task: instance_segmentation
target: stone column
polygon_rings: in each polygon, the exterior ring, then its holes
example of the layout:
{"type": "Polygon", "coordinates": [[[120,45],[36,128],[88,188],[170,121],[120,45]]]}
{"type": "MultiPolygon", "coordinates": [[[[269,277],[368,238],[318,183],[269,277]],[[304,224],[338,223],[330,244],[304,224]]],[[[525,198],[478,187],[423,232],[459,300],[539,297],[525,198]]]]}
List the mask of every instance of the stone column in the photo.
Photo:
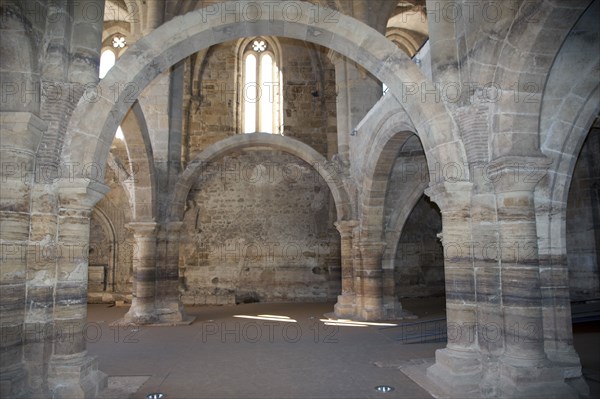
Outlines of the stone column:
{"type": "Polygon", "coordinates": [[[383,318],[388,320],[401,319],[414,319],[418,317],[403,309],[401,301],[398,299],[396,289],[396,277],[394,268],[389,268],[383,267],[382,270],[383,274],[382,278],[383,302],[383,318]]]}
{"type": "Polygon", "coordinates": [[[102,39],[102,35],[104,24],[104,0],[79,0],[73,2],[74,12],[74,16],[71,33],[71,54],[68,74],[70,82],[74,82],[82,84],[95,83],[99,80],[98,74],[99,62],[102,39]]]}
{"type": "Polygon", "coordinates": [[[179,285],[179,257],[180,235],[183,222],[179,221],[174,222],[167,222],[164,234],[160,238],[159,243],[157,271],[158,269],[157,284],[158,291],[157,300],[157,314],[160,323],[171,324],[189,324],[195,319],[186,315],[180,298],[179,285]]]}
{"type": "Polygon", "coordinates": [[[0,128],[2,135],[0,142],[0,156],[2,160],[2,166],[0,198],[0,301],[2,305],[0,316],[0,352],[0,388],[2,393],[10,397],[22,395],[28,388],[25,369],[23,364],[24,324],[25,318],[27,267],[31,217],[30,213],[31,191],[35,166],[35,153],[46,126],[44,122],[32,113],[26,112],[1,112],[0,117],[0,128]]]}
{"type": "Polygon", "coordinates": [[[546,392],[555,397],[577,397],[576,392],[564,383],[561,369],[550,367],[544,349],[542,302],[538,248],[534,200],[534,189],[545,173],[548,163],[545,157],[507,157],[494,163],[490,176],[496,193],[500,239],[502,308],[503,310],[504,352],[500,358],[500,395],[515,396],[542,395],[546,392]]]}
{"type": "Polygon", "coordinates": [[[54,294],[54,330],[53,349],[48,368],[48,386],[54,398],[81,398],[94,397],[107,383],[107,376],[97,369],[97,359],[86,355],[87,319],[87,302],[89,223],[92,208],[110,189],[99,182],[90,182],[86,179],[77,178],[61,180],[58,188],[59,198],[59,208],[57,228],[58,258],[56,280],[54,294]]]}
{"type": "Polygon", "coordinates": [[[549,202],[541,206],[542,212],[536,196],[536,200],[538,232],[544,230],[552,232],[548,241],[540,244],[540,281],[542,297],[542,310],[544,322],[544,348],[549,360],[558,364],[563,370],[564,377],[569,380],[569,384],[576,387],[582,396],[589,396],[589,388],[582,375],[581,365],[579,357],[573,346],[573,337],[568,266],[566,248],[565,226],[566,222],[566,203],[548,200],[547,196],[541,200],[549,202]]]}
{"type": "Polygon", "coordinates": [[[156,275],[156,236],[158,224],[155,222],[132,222],[126,226],[134,233],[133,276],[133,296],[131,308],[124,318],[125,323],[142,324],[150,324],[157,321],[157,317],[155,309],[156,275]]]}
{"type": "Polygon", "coordinates": [[[386,243],[379,241],[363,241],[358,244],[361,259],[360,268],[355,270],[356,310],[356,317],[360,320],[371,321],[380,320],[384,317],[383,304],[383,271],[381,262],[386,243]]]}
{"type": "Polygon", "coordinates": [[[475,182],[472,193],[470,214],[471,218],[473,261],[477,307],[477,347],[481,355],[482,369],[482,380],[479,385],[481,395],[487,397],[493,397],[497,395],[498,389],[497,383],[498,377],[498,360],[504,349],[502,330],[503,323],[501,287],[500,279],[501,273],[501,261],[499,253],[499,239],[496,204],[496,198],[489,182],[482,182],[479,178],[474,178],[475,182]]]}
{"type": "Polygon", "coordinates": [[[427,375],[452,395],[462,395],[479,392],[479,383],[481,376],[481,362],[475,339],[476,323],[476,302],[473,265],[471,246],[472,236],[470,224],[470,204],[472,184],[468,182],[458,182],[454,183],[440,183],[429,187],[425,192],[440,208],[442,216],[442,232],[440,236],[444,249],[444,265],[446,292],[446,309],[448,341],[446,348],[435,351],[436,363],[427,369],[427,375]]]}
{"type": "Polygon", "coordinates": [[[147,0],[146,5],[146,20],[144,31],[144,35],[148,34],[161,25],[163,20],[163,12],[165,5],[164,0],[147,0]]]}
{"type": "Polygon", "coordinates": [[[353,317],[355,313],[355,302],[353,246],[353,234],[354,228],[358,225],[358,221],[354,220],[347,221],[339,221],[334,224],[340,233],[341,271],[341,294],[337,298],[337,302],[334,308],[334,313],[336,317],[343,318],[353,317]]]}

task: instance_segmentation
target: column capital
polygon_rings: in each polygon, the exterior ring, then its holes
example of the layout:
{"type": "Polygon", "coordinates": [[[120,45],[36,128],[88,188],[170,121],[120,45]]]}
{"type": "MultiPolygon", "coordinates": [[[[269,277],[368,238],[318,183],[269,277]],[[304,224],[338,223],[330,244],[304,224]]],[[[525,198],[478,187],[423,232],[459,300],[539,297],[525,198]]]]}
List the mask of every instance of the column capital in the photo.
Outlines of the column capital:
{"type": "Polygon", "coordinates": [[[438,205],[442,213],[446,211],[461,210],[469,207],[473,188],[473,183],[466,181],[458,181],[456,182],[446,182],[435,184],[431,184],[426,188],[424,193],[434,202],[438,205]]]}
{"type": "Polygon", "coordinates": [[[90,210],[110,191],[109,187],[101,182],[84,178],[64,178],[58,184],[58,191],[59,203],[61,208],[71,209],[90,210]]]}
{"type": "Polygon", "coordinates": [[[385,250],[387,243],[383,241],[367,240],[369,241],[362,241],[358,243],[358,247],[362,256],[364,257],[373,256],[382,256],[385,250]]]}
{"type": "Polygon", "coordinates": [[[24,150],[35,154],[44,133],[47,129],[47,123],[34,114],[29,112],[0,112],[0,125],[3,137],[0,144],[0,148],[12,148],[20,151],[24,150]]]}
{"type": "Polygon", "coordinates": [[[353,229],[359,225],[359,221],[357,220],[341,220],[334,223],[334,225],[340,233],[342,237],[344,237],[348,235],[352,235],[353,229]]]}
{"type": "Polygon", "coordinates": [[[495,192],[499,193],[521,191],[528,191],[533,192],[536,186],[546,175],[552,163],[551,159],[542,154],[531,156],[506,156],[498,158],[492,161],[488,170],[488,177],[491,181],[494,187],[495,192]]]}
{"type": "Polygon", "coordinates": [[[150,220],[149,222],[130,222],[125,226],[134,233],[134,235],[142,237],[150,237],[156,234],[159,224],[150,220]]]}

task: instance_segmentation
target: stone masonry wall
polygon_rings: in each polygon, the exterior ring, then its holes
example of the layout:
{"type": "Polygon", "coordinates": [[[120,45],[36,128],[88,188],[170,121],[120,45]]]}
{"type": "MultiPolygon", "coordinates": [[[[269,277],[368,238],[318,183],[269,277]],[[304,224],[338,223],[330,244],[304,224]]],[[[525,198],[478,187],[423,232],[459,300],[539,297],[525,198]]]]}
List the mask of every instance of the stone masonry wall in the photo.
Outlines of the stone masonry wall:
{"type": "Polygon", "coordinates": [[[436,206],[429,201],[424,195],[417,203],[407,220],[399,242],[396,255],[395,266],[396,293],[400,298],[407,297],[439,296],[444,294],[444,270],[443,249],[437,235],[442,230],[441,216],[436,206]]]}
{"type": "Polygon", "coordinates": [[[91,215],[90,226],[90,243],[89,264],[92,268],[88,274],[88,302],[111,302],[115,300],[121,300],[131,296],[132,291],[133,253],[135,249],[132,232],[125,225],[131,221],[131,212],[128,197],[120,182],[119,178],[113,169],[107,166],[105,182],[111,189],[107,194],[96,206],[91,215]],[[106,289],[101,285],[97,271],[93,266],[108,265],[106,289]]]}
{"type": "MultiPolygon", "coordinates": [[[[312,46],[297,40],[278,38],[281,48],[282,56],[284,135],[295,138],[309,145],[324,156],[329,156],[337,152],[336,135],[336,114],[335,69],[326,56],[326,49],[312,46]]],[[[198,75],[193,77],[193,94],[190,99],[188,121],[184,124],[189,127],[184,135],[184,159],[193,159],[194,155],[210,145],[235,133],[237,100],[236,95],[237,42],[227,42],[209,48],[198,75]]]]}
{"type": "Polygon", "coordinates": [[[311,166],[286,154],[264,150],[250,151],[236,153],[216,162],[203,170],[189,196],[184,221],[180,254],[180,273],[183,283],[183,301],[187,304],[223,304],[262,301],[323,301],[336,297],[339,281],[330,281],[329,266],[339,264],[339,235],[335,229],[330,215],[335,214],[327,185],[311,166]]]}

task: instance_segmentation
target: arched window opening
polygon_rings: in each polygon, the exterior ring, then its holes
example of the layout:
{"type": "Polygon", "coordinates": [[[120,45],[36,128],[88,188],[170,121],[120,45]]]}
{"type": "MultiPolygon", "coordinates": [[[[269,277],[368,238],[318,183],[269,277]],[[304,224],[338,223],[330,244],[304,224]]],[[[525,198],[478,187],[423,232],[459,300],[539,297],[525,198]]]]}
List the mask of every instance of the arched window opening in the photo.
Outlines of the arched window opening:
{"type": "MultiPolygon", "coordinates": [[[[100,59],[99,72],[99,78],[103,79],[114,65],[115,65],[118,55],[121,55],[125,50],[127,44],[125,36],[120,35],[115,35],[110,42],[112,47],[107,47],[102,51],[100,59]]],[[[116,131],[115,138],[124,142],[125,138],[121,126],[118,126],[116,131]]]]}
{"type": "Polygon", "coordinates": [[[101,54],[100,61],[99,71],[99,75],[100,79],[103,79],[111,68],[115,65],[117,58],[126,50],[127,42],[125,36],[118,34],[112,37],[112,39],[104,41],[103,45],[104,49],[101,54]]]}
{"type": "Polygon", "coordinates": [[[242,86],[240,90],[242,110],[242,133],[262,132],[276,134],[282,134],[283,130],[282,95],[282,75],[278,61],[278,51],[274,43],[264,38],[256,38],[247,42],[241,56],[242,64],[242,86]]]}
{"type": "Polygon", "coordinates": [[[102,52],[100,59],[99,74],[99,79],[103,79],[111,68],[115,65],[116,61],[116,55],[111,49],[107,49],[102,52]]]}

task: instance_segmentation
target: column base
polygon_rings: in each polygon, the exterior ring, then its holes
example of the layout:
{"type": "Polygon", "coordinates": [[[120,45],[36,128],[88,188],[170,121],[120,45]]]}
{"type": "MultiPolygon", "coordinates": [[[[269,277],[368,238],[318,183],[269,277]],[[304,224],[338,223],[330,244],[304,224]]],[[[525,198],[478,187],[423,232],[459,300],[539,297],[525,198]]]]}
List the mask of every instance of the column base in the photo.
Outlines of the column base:
{"type": "Polygon", "coordinates": [[[452,397],[475,397],[479,396],[479,386],[482,376],[482,371],[481,362],[478,354],[472,351],[459,351],[447,348],[436,350],[435,357],[436,360],[435,364],[428,368],[426,372],[428,378],[436,383],[443,391],[448,393],[452,397]]]}
{"type": "Polygon", "coordinates": [[[385,319],[384,315],[384,311],[382,307],[362,307],[356,309],[356,315],[355,319],[359,321],[381,321],[385,319]]]}
{"type": "Polygon", "coordinates": [[[403,308],[401,302],[396,298],[384,298],[383,313],[383,318],[386,320],[414,319],[416,319],[419,317],[404,309],[403,308]]]}
{"type": "Polygon", "coordinates": [[[165,326],[188,325],[192,324],[195,321],[196,317],[187,315],[184,310],[182,303],[179,301],[172,301],[174,302],[164,303],[159,307],[155,308],[152,312],[144,311],[140,312],[136,310],[135,304],[133,304],[130,310],[123,318],[110,323],[111,326],[165,326]]]}
{"type": "Polygon", "coordinates": [[[5,398],[22,398],[27,397],[27,391],[28,387],[27,378],[27,373],[21,363],[17,367],[4,369],[0,373],[0,397],[5,398]]]}
{"type": "Polygon", "coordinates": [[[589,397],[590,393],[589,387],[583,376],[579,355],[577,353],[571,345],[570,345],[563,348],[563,350],[552,350],[546,349],[547,358],[552,362],[552,366],[561,370],[563,378],[568,385],[572,387],[583,397],[589,397]]]}
{"type": "Polygon", "coordinates": [[[552,367],[547,361],[543,360],[537,365],[516,365],[508,363],[504,359],[500,366],[500,373],[499,390],[500,396],[519,398],[578,398],[579,395],[575,389],[567,384],[563,376],[563,369],[556,367],[552,367]]]}
{"type": "Polygon", "coordinates": [[[123,318],[110,324],[112,325],[144,325],[153,324],[157,322],[158,318],[155,312],[149,312],[145,310],[140,310],[135,304],[135,299],[129,311],[125,314],[123,318]]]}
{"type": "Polygon", "coordinates": [[[107,375],[98,369],[98,362],[96,357],[76,355],[71,357],[53,357],[50,362],[48,370],[48,386],[52,394],[52,398],[59,399],[79,399],[96,397],[101,390],[106,388],[108,379],[107,375]]]}
{"type": "Polygon", "coordinates": [[[156,314],[158,319],[155,324],[166,325],[188,325],[192,323],[197,318],[194,316],[190,316],[186,314],[183,305],[179,300],[168,302],[163,302],[156,310],[156,314]]]}
{"type": "Polygon", "coordinates": [[[337,298],[337,302],[334,306],[334,313],[335,317],[340,318],[353,318],[355,315],[356,306],[355,303],[355,297],[352,295],[339,295],[337,298]]]}

